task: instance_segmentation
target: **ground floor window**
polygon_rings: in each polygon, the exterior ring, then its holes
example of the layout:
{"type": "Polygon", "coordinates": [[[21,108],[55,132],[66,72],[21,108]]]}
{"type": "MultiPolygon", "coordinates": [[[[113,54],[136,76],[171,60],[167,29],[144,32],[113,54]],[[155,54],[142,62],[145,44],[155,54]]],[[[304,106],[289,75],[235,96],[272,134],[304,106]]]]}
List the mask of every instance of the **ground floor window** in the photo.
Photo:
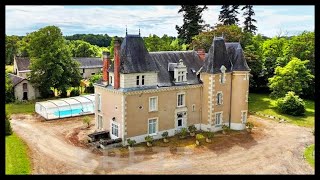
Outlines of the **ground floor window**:
{"type": "Polygon", "coordinates": [[[148,126],[148,134],[156,134],[157,132],[157,119],[155,118],[153,119],[149,119],[148,126]]]}
{"type": "Polygon", "coordinates": [[[103,127],[103,123],[102,116],[100,115],[98,115],[98,129],[102,129],[103,127]]]}
{"type": "Polygon", "coordinates": [[[247,111],[242,111],[241,116],[242,120],[241,118],[243,124],[245,124],[247,121],[247,111]]]}
{"type": "Polygon", "coordinates": [[[112,123],[112,135],[117,136],[115,137],[119,137],[118,134],[118,125],[114,123],[112,123]]]}
{"type": "Polygon", "coordinates": [[[218,113],[216,113],[215,118],[215,125],[218,126],[216,125],[221,125],[222,121],[222,113],[220,112],[218,113]]]}

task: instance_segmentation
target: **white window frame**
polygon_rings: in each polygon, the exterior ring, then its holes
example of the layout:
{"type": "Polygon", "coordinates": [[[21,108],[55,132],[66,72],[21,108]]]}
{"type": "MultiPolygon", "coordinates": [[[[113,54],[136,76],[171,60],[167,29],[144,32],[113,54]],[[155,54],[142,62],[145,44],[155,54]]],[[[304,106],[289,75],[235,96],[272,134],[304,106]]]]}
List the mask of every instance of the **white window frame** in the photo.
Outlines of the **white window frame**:
{"type": "Polygon", "coordinates": [[[215,123],[215,126],[221,126],[223,123],[223,113],[221,110],[220,112],[216,112],[214,118],[215,118],[215,122],[214,120],[215,123]],[[217,124],[217,114],[220,114],[220,120],[219,124],[217,124]]]}
{"type": "Polygon", "coordinates": [[[148,118],[147,128],[148,134],[149,135],[153,136],[156,135],[157,135],[158,131],[158,117],[154,117],[152,118],[148,118]],[[152,120],[156,120],[155,132],[154,133],[150,133],[149,131],[149,127],[151,119],[152,120]]]}
{"type": "Polygon", "coordinates": [[[137,75],[136,78],[136,86],[139,86],[140,84],[140,75],[137,75]]]}
{"type": "Polygon", "coordinates": [[[177,107],[185,107],[186,105],[185,106],[186,102],[185,101],[186,97],[185,92],[180,92],[182,93],[177,93],[177,107]],[[183,95],[182,104],[183,105],[179,105],[179,95],[183,95]]]}
{"type": "Polygon", "coordinates": [[[153,97],[149,97],[149,112],[153,112],[158,111],[158,96],[151,96],[153,97]],[[153,110],[151,104],[151,99],[152,99],[155,98],[155,107],[153,110]]]}
{"type": "Polygon", "coordinates": [[[241,122],[242,124],[246,124],[248,116],[248,114],[247,110],[242,110],[241,113],[241,122]],[[246,116],[245,117],[246,117],[244,121],[244,115],[243,117],[244,114],[244,112],[246,116]]]}
{"type": "Polygon", "coordinates": [[[101,101],[101,94],[99,93],[97,93],[98,101],[98,112],[101,112],[101,106],[102,108],[101,101]]]}
{"type": "Polygon", "coordinates": [[[97,128],[98,130],[102,130],[103,128],[103,117],[101,115],[97,115],[97,128]],[[101,120],[101,121],[100,122],[100,120],[101,120]]]}
{"type": "Polygon", "coordinates": [[[217,102],[217,105],[222,105],[223,103],[223,92],[222,91],[218,91],[217,94],[216,98],[217,102]],[[220,101],[221,101],[219,104],[219,94],[221,94],[221,98],[220,101]]]}
{"type": "Polygon", "coordinates": [[[110,84],[113,86],[114,86],[113,81],[113,76],[111,75],[109,75],[110,84]]]}
{"type": "Polygon", "coordinates": [[[119,138],[120,128],[119,124],[116,122],[112,121],[111,124],[110,128],[111,126],[111,135],[114,137],[112,138],[116,137],[119,138]],[[114,135],[113,132],[113,127],[116,126],[117,126],[117,135],[119,136],[114,135]]]}
{"type": "Polygon", "coordinates": [[[141,75],[141,86],[144,86],[145,84],[145,75],[141,75]]]}
{"type": "Polygon", "coordinates": [[[247,90],[246,93],[246,97],[245,102],[248,102],[249,94],[249,90],[247,90]]]}

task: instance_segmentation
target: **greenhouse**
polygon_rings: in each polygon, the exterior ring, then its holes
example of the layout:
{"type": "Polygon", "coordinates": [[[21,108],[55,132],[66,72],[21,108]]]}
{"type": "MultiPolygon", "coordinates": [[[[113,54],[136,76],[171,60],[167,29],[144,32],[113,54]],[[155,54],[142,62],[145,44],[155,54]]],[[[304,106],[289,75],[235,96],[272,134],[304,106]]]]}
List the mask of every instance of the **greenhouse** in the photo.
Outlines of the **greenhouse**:
{"type": "Polygon", "coordinates": [[[36,102],[35,107],[35,111],[40,115],[46,119],[50,120],[51,119],[56,119],[70,117],[85,115],[92,114],[94,113],[95,97],[94,93],[89,95],[85,95],[73,97],[54,100],[49,100],[42,102],[36,102]]]}

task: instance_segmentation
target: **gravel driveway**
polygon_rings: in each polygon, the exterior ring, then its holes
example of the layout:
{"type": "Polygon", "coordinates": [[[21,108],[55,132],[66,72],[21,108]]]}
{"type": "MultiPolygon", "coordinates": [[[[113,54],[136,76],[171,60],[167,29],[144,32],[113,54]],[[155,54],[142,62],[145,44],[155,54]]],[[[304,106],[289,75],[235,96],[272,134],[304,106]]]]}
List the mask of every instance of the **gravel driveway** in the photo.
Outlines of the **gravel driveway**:
{"type": "MultiPolygon", "coordinates": [[[[254,122],[257,126],[251,134],[244,132],[238,135],[225,136],[223,143],[216,144],[210,148],[202,148],[198,149],[190,148],[179,148],[177,152],[173,153],[167,148],[153,147],[151,153],[126,157],[121,157],[116,153],[110,156],[105,153],[96,153],[91,149],[87,147],[80,147],[75,145],[70,142],[70,135],[83,126],[82,122],[80,118],[68,118],[63,120],[45,121],[40,121],[36,116],[28,115],[12,115],[12,125],[13,129],[29,146],[33,167],[32,173],[37,174],[135,174],[314,174],[314,169],[303,159],[303,151],[306,146],[314,143],[314,136],[310,133],[311,129],[288,124],[278,123],[274,121],[261,118],[251,115],[248,120],[254,122]]],[[[135,154],[142,149],[137,147],[130,152],[135,154]]]]}

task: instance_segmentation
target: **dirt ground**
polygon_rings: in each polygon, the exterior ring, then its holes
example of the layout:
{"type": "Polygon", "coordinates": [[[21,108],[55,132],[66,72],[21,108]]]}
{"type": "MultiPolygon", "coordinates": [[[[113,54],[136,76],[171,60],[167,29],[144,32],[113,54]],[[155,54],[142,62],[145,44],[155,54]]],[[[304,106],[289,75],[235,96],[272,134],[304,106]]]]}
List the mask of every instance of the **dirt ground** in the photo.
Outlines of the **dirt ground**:
{"type": "Polygon", "coordinates": [[[59,120],[46,121],[35,115],[12,115],[12,123],[13,129],[19,136],[25,140],[29,147],[33,166],[32,174],[314,174],[314,169],[304,160],[303,155],[304,148],[309,145],[314,143],[314,137],[311,132],[311,129],[260,118],[252,115],[248,119],[256,125],[251,134],[244,131],[238,133],[215,138],[220,139],[209,145],[199,147],[189,146],[182,148],[178,148],[173,151],[167,147],[155,147],[150,148],[142,147],[135,147],[129,151],[127,156],[121,156],[120,149],[108,150],[104,150],[100,151],[87,145],[84,141],[87,134],[94,131],[94,124],[87,128],[82,122],[82,117],[70,118],[59,120]]]}

